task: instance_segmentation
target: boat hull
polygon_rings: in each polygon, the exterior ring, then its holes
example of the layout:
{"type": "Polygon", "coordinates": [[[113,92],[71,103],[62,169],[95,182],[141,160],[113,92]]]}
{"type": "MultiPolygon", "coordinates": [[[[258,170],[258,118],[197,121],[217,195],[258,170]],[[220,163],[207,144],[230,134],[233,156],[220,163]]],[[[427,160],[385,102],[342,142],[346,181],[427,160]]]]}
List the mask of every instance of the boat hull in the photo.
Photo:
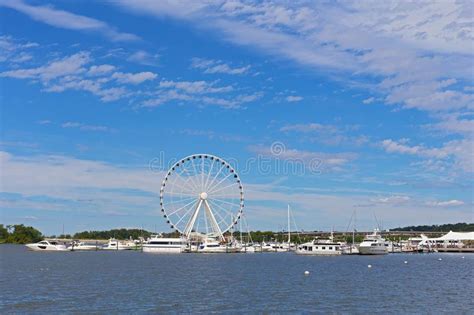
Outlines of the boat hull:
{"type": "Polygon", "coordinates": [[[143,246],[142,251],[146,253],[163,253],[167,254],[172,253],[180,253],[183,251],[182,247],[155,247],[144,245],[143,246]]]}
{"type": "Polygon", "coordinates": [[[310,251],[300,250],[296,250],[295,253],[299,255],[304,255],[323,256],[335,256],[342,255],[342,252],[340,251],[310,251]]]}
{"type": "Polygon", "coordinates": [[[359,254],[362,255],[384,255],[388,253],[384,247],[372,247],[366,246],[368,247],[362,246],[360,246],[359,249],[359,254]]]}
{"type": "Polygon", "coordinates": [[[33,244],[27,244],[25,245],[29,250],[36,251],[49,251],[53,252],[62,251],[68,251],[68,249],[64,246],[43,245],[33,244]]]}

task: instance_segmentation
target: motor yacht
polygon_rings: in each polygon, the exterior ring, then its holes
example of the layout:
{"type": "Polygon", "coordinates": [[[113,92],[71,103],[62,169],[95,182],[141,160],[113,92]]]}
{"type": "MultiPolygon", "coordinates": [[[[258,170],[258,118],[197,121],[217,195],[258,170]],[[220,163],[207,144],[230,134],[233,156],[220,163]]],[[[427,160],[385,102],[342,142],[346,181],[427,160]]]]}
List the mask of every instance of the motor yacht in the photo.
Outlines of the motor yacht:
{"type": "Polygon", "coordinates": [[[334,241],[332,232],[329,239],[316,239],[311,242],[304,243],[298,246],[296,250],[296,254],[303,255],[341,255],[343,252],[344,243],[334,241]]]}
{"type": "Polygon", "coordinates": [[[183,252],[186,246],[186,240],[179,238],[165,238],[154,235],[144,243],[142,247],[143,252],[152,253],[179,253],[183,252]]]}
{"type": "Polygon", "coordinates": [[[70,250],[75,251],[84,251],[97,250],[101,248],[96,244],[91,244],[75,240],[75,241],[72,242],[70,247],[68,247],[70,250]]]}
{"type": "Polygon", "coordinates": [[[37,243],[26,244],[25,246],[29,249],[35,251],[67,251],[68,249],[65,244],[59,242],[55,240],[44,240],[37,243]]]}
{"type": "Polygon", "coordinates": [[[135,248],[136,247],[135,243],[131,242],[124,242],[111,238],[106,245],[103,246],[102,249],[107,250],[130,250],[135,248]]]}
{"type": "Polygon", "coordinates": [[[375,229],[373,233],[365,236],[365,237],[363,241],[359,246],[359,253],[363,255],[383,255],[388,253],[387,248],[385,245],[385,240],[380,234],[378,229],[375,229]]]}
{"type": "Polygon", "coordinates": [[[218,240],[210,239],[205,239],[197,248],[197,252],[200,253],[234,253],[241,252],[241,248],[236,246],[234,246],[231,244],[222,244],[217,241],[218,240]]]}

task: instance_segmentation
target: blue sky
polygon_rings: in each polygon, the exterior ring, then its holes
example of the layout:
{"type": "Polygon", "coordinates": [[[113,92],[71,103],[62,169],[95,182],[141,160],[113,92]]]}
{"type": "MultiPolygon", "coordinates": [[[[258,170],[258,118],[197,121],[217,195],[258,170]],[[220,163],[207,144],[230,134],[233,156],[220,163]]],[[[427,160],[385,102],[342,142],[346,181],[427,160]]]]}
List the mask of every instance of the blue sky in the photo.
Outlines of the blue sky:
{"type": "Polygon", "coordinates": [[[0,203],[2,224],[23,223],[38,227],[47,234],[60,234],[63,223],[67,232],[118,227],[143,227],[150,230],[170,230],[159,212],[159,192],[162,176],[171,162],[189,154],[207,152],[230,160],[241,176],[246,192],[246,217],[251,229],[284,229],[288,202],[300,229],[345,230],[354,209],[357,213],[359,230],[375,227],[374,213],[385,228],[403,225],[472,221],[473,125],[473,5],[466,1],[444,1],[424,3],[324,2],[277,2],[217,1],[212,4],[199,1],[135,1],[74,1],[1,1],[0,67],[1,93],[1,182],[0,203]],[[290,169],[301,163],[303,169],[290,169]]]}

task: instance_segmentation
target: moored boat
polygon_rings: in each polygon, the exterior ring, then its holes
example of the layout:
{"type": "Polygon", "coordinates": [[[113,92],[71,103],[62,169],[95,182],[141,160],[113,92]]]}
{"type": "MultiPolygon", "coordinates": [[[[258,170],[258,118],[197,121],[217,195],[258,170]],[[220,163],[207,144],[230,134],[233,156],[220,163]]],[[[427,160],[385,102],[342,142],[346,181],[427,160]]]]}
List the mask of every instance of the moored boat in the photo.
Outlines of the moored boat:
{"type": "Polygon", "coordinates": [[[365,236],[365,237],[363,241],[359,246],[359,254],[364,255],[382,255],[387,254],[387,248],[385,245],[385,240],[380,234],[378,229],[375,229],[373,233],[365,236]]]}
{"type": "Polygon", "coordinates": [[[26,244],[25,246],[29,249],[35,251],[67,251],[68,249],[65,244],[59,242],[55,240],[44,240],[37,243],[26,244]]]}
{"type": "Polygon", "coordinates": [[[154,235],[144,243],[142,247],[143,252],[152,253],[180,253],[184,251],[186,246],[186,241],[181,238],[165,238],[154,235]]]}

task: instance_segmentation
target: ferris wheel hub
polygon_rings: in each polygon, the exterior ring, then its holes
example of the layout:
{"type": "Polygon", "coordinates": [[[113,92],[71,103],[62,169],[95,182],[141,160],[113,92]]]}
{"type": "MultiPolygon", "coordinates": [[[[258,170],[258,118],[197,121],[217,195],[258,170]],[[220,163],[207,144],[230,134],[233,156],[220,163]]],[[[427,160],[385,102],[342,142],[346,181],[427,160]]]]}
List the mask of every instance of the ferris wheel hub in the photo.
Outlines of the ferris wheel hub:
{"type": "Polygon", "coordinates": [[[206,200],[208,198],[208,194],[206,192],[202,192],[201,194],[200,192],[200,199],[202,200],[206,200]]]}

